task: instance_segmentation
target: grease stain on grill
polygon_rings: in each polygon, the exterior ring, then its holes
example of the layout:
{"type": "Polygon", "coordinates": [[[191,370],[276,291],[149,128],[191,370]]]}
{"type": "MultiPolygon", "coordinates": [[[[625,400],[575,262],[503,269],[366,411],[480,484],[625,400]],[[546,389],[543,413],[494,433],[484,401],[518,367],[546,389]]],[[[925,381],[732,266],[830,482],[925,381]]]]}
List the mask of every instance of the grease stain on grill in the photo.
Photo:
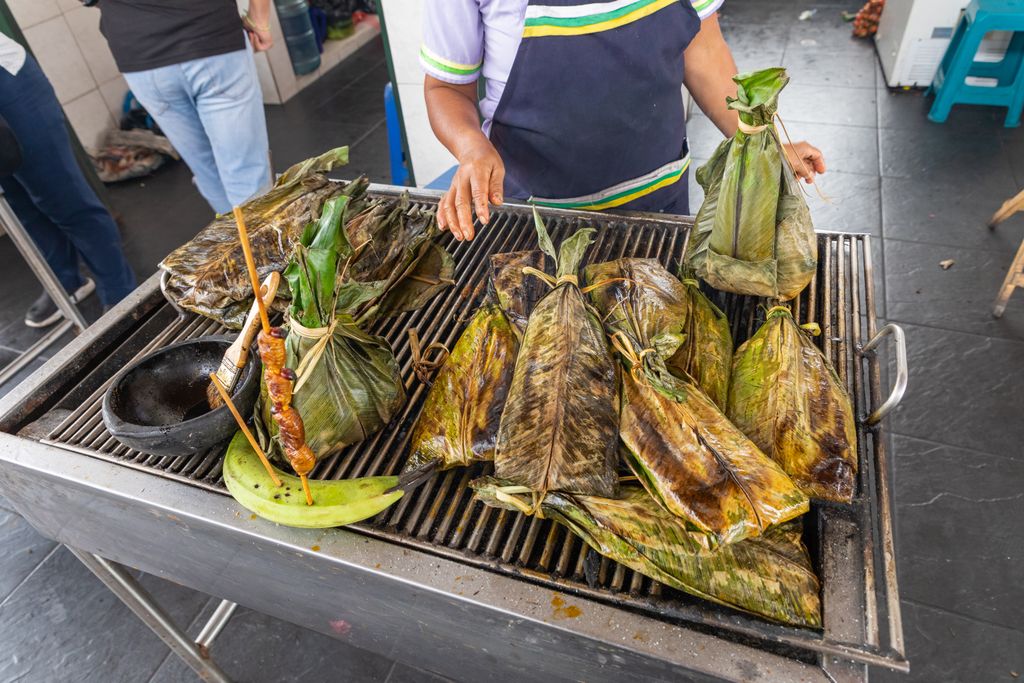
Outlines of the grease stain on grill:
{"type": "Polygon", "coordinates": [[[577,605],[566,604],[563,598],[556,594],[552,597],[551,604],[553,611],[553,617],[556,619],[571,619],[581,616],[582,611],[577,605]]]}

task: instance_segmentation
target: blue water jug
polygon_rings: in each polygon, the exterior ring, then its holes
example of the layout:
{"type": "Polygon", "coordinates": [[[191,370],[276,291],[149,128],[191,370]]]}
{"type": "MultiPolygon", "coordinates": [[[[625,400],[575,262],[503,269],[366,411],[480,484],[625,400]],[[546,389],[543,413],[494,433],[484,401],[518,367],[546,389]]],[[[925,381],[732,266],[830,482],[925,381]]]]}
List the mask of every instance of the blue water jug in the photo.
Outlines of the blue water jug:
{"type": "Polygon", "coordinates": [[[302,75],[315,71],[320,65],[320,55],[309,14],[309,8],[306,0],[275,0],[275,5],[295,75],[302,75]]]}

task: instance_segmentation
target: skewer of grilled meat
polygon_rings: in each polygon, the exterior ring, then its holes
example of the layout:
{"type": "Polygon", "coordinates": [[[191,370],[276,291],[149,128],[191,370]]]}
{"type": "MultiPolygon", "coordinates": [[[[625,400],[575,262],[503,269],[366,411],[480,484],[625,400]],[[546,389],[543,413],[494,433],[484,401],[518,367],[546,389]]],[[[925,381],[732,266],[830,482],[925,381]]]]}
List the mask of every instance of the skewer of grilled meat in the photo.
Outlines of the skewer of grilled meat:
{"type": "Polygon", "coordinates": [[[258,348],[264,368],[265,380],[271,405],[271,415],[278,427],[280,441],[285,455],[294,470],[301,480],[308,505],[314,504],[306,477],[316,464],[315,455],[305,441],[304,426],[300,414],[291,404],[294,383],[296,376],[293,370],[286,367],[285,331],[279,327],[274,327],[267,332],[261,331],[258,337],[258,348]]]}

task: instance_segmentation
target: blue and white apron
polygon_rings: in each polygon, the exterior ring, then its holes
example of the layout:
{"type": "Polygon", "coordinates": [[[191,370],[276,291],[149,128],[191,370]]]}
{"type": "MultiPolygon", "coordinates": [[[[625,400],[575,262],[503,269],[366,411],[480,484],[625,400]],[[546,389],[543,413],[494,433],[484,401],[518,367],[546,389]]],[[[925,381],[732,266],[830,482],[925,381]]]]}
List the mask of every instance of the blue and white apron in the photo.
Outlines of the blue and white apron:
{"type": "Polygon", "coordinates": [[[681,90],[684,72],[683,52],[700,29],[701,20],[688,0],[617,0],[587,3],[570,0],[529,1],[523,35],[508,81],[493,117],[490,138],[505,163],[505,196],[531,199],[539,205],[590,210],[614,208],[688,214],[687,172],[689,164],[681,90]]]}

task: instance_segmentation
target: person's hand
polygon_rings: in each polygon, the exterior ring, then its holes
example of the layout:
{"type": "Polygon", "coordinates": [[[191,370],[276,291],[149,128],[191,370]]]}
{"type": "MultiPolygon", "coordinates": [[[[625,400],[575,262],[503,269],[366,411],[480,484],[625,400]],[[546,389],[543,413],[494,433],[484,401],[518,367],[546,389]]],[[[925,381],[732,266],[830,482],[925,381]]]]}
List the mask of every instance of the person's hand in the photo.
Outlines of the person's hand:
{"type": "Polygon", "coordinates": [[[482,226],[489,222],[489,202],[499,207],[503,202],[502,191],[505,171],[503,163],[495,148],[486,137],[482,137],[471,145],[459,158],[460,165],[453,178],[451,186],[440,199],[437,212],[438,227],[442,230],[450,230],[457,241],[473,240],[474,230],[472,213],[474,208],[482,226]]]}
{"type": "Polygon", "coordinates": [[[259,52],[269,50],[273,45],[273,38],[270,30],[269,17],[261,17],[246,13],[243,17],[243,25],[249,37],[254,52],[259,52]]]}
{"type": "Polygon", "coordinates": [[[826,170],[824,158],[820,150],[804,141],[783,145],[787,158],[795,173],[796,177],[809,184],[813,182],[816,174],[824,174],[826,170]]]}

